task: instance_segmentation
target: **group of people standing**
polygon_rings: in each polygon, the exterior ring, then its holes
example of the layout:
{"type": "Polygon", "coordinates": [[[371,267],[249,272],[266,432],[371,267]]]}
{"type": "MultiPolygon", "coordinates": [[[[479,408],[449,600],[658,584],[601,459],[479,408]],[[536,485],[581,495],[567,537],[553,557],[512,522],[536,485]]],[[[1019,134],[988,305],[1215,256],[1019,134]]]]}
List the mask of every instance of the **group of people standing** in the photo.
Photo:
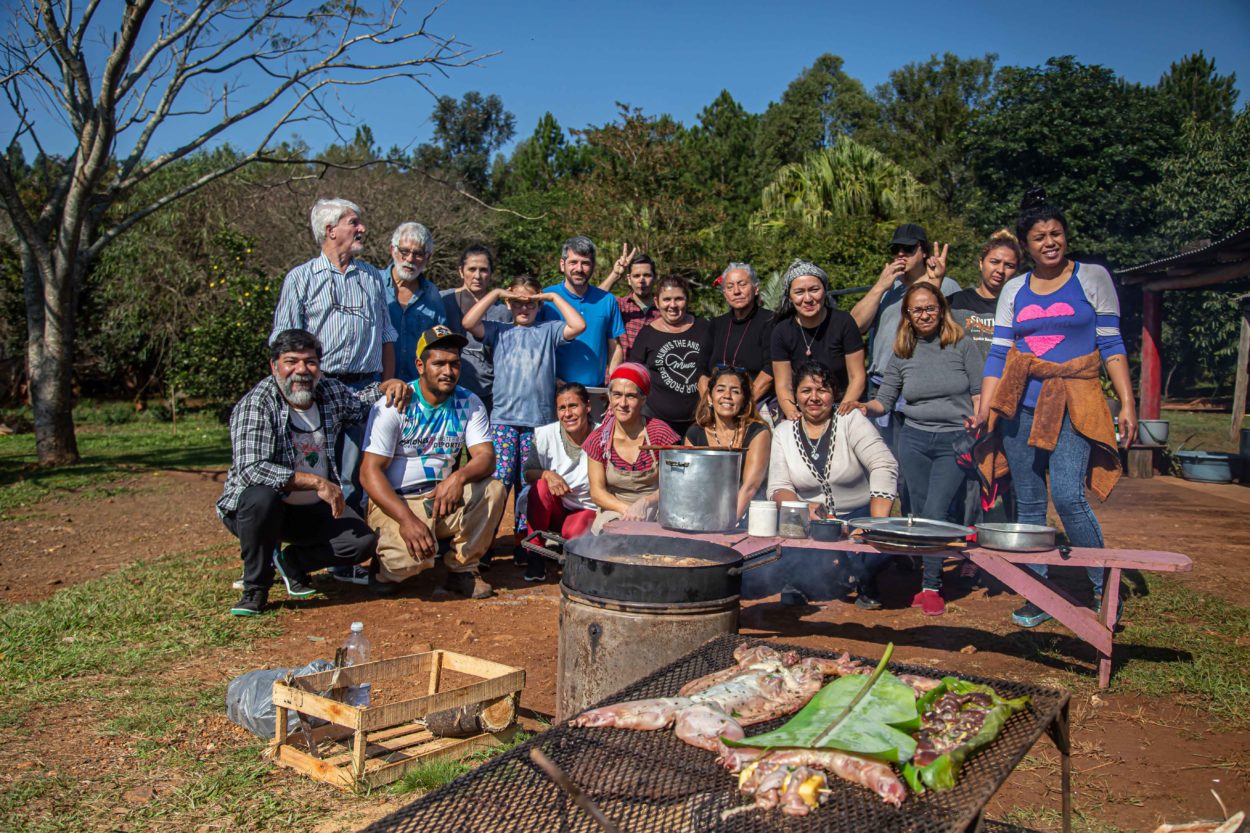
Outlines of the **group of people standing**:
{"type": "MultiPolygon", "coordinates": [[[[1026,197],[1016,234],[999,231],[982,247],[979,285],[963,291],[945,275],[947,256],[916,223],[898,226],[889,245],[889,259],[871,290],[849,311],[838,309],[822,268],[797,259],[784,274],[784,297],[776,314],[760,305],[758,276],[749,264],[732,261],[717,280],[728,310],[709,320],[691,315],[691,288],[680,276],[660,277],[653,257],[625,247],[600,285],[592,285],[597,249],[585,236],[567,239],[559,255],[560,282],[546,287],[527,275],[496,285],[493,254],[483,246],[467,247],[459,259],[460,287],[439,292],[425,274],[434,243],[424,225],[404,222],[391,236],[392,265],[384,272],[357,260],[364,234],[360,208],[343,200],[318,200],[311,221],[322,255],[290,272],[284,284],[271,337],[271,375],[243,398],[231,418],[235,457],[218,512],[242,543],[244,596],[231,612],[244,616],[263,610],[276,571],[292,597],[311,594],[307,573],[325,566],[382,594],[430,567],[445,546],[449,590],[480,599],[492,593],[482,574],[510,493],[515,491],[516,545],[522,536],[550,533],[569,539],[598,530],[612,518],[650,519],[658,506],[658,445],[728,448],[744,452],[737,505],[740,517],[754,498],[806,501],[814,517],[889,516],[900,492],[913,515],[967,521],[994,507],[994,487],[1010,477],[1019,521],[1045,523],[1047,481],[1070,540],[1078,546],[1102,546],[1101,533],[1083,493],[1088,469],[1101,496],[1113,482],[1114,430],[1088,403],[1104,363],[1123,404],[1119,425],[1126,442],[1135,430],[1130,383],[1118,329],[1118,302],[1107,270],[1067,257],[1065,217],[1036,192],[1026,197]],[[968,474],[971,441],[977,438],[982,477],[968,474]],[[1035,269],[1017,278],[1023,254],[1022,240],[1035,269]],[[622,278],[629,292],[611,294],[622,278]]],[[[941,560],[930,558],[913,605],[934,616],[944,612],[941,560]]],[[[886,557],[857,558],[857,606],[879,608],[875,577],[886,557]]],[[[530,580],[544,579],[543,564],[517,547],[512,552],[530,580]]],[[[1015,620],[1032,627],[1046,615],[1026,604],[1015,620]]],[[[1101,576],[1090,575],[1100,601],[1101,576]]]]}

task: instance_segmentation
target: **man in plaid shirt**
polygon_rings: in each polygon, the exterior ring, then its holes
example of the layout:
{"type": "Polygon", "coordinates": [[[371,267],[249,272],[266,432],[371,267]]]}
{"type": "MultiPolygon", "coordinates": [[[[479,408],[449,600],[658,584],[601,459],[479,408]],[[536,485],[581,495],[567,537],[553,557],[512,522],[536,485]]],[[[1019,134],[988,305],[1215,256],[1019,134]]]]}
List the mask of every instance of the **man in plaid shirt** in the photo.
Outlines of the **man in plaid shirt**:
{"type": "Polygon", "coordinates": [[[640,330],[660,316],[660,312],[655,303],[653,288],[657,275],[656,263],[647,253],[639,253],[636,248],[627,252],[623,246],[622,255],[615,263],[610,273],[598,286],[609,293],[621,276],[627,277],[630,293],[617,299],[625,331],[620,341],[624,355],[628,354],[640,330]]]}
{"type": "Polygon", "coordinates": [[[346,507],[334,455],[344,427],[365,422],[372,404],[383,395],[403,408],[411,392],[406,384],[394,379],[356,391],[334,379],[321,377],[322,344],[310,333],[296,328],[277,333],[270,346],[270,374],[237,403],[230,418],[232,462],[217,510],[225,525],[240,540],[244,593],[230,613],[241,616],[257,616],[266,606],[276,570],[283,580],[289,597],[302,598],[318,592],[308,584],[308,573],[323,567],[356,564],[372,558],[377,537],[357,514],[346,507]],[[277,550],[282,541],[289,542],[285,550],[277,550]]]}

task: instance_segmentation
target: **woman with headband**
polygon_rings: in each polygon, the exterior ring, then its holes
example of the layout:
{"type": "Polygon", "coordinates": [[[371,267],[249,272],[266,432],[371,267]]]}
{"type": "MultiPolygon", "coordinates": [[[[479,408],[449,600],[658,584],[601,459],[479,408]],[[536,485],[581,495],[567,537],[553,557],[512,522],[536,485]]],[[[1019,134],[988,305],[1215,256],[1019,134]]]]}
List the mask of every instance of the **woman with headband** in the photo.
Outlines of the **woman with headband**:
{"type": "Polygon", "coordinates": [[[633,362],[624,362],[610,373],[608,383],[608,412],[602,424],[590,434],[583,446],[587,458],[591,498],[600,510],[591,530],[597,534],[606,523],[617,518],[632,520],[650,520],[655,516],[658,503],[659,456],[656,452],[644,450],[643,446],[676,445],[682,440],[673,429],[660,419],[644,417],[642,413],[652,386],[648,368],[633,362]]]}
{"type": "Polygon", "coordinates": [[[799,418],[800,409],[795,396],[794,375],[798,367],[809,362],[818,362],[830,370],[841,394],[838,411],[845,414],[859,401],[866,388],[865,347],[858,327],[849,313],[836,308],[828,293],[828,275],[813,263],[796,258],[784,275],[784,296],[775,319],[771,341],[771,358],[776,395],[785,418],[792,421],[799,418]]]}

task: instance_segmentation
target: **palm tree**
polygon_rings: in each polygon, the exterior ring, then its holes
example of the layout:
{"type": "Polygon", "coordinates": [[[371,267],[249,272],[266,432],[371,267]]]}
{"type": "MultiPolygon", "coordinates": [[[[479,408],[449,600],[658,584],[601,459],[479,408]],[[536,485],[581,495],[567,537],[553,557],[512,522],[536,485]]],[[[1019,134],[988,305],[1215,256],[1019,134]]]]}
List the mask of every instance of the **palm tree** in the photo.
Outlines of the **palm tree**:
{"type": "Polygon", "coordinates": [[[759,228],[778,228],[788,220],[796,220],[813,229],[827,228],[839,219],[854,216],[866,217],[881,222],[917,214],[932,204],[932,197],[928,189],[909,172],[877,151],[844,136],[835,145],[812,152],[800,163],[792,163],[779,168],[762,193],[762,208],[752,217],[752,226],[759,228]]]}

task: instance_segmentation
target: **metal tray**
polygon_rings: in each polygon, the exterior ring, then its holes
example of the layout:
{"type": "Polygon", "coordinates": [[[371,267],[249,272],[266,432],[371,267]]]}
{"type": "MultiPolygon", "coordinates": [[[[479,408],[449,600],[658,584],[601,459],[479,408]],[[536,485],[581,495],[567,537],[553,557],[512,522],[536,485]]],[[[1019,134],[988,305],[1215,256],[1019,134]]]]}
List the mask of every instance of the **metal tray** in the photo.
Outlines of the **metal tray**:
{"type": "Polygon", "coordinates": [[[859,528],[872,533],[882,533],[893,538],[910,539],[926,539],[934,541],[965,539],[975,531],[970,527],[944,521],[908,516],[884,518],[864,517],[851,519],[848,524],[851,529],[859,528]]]}

